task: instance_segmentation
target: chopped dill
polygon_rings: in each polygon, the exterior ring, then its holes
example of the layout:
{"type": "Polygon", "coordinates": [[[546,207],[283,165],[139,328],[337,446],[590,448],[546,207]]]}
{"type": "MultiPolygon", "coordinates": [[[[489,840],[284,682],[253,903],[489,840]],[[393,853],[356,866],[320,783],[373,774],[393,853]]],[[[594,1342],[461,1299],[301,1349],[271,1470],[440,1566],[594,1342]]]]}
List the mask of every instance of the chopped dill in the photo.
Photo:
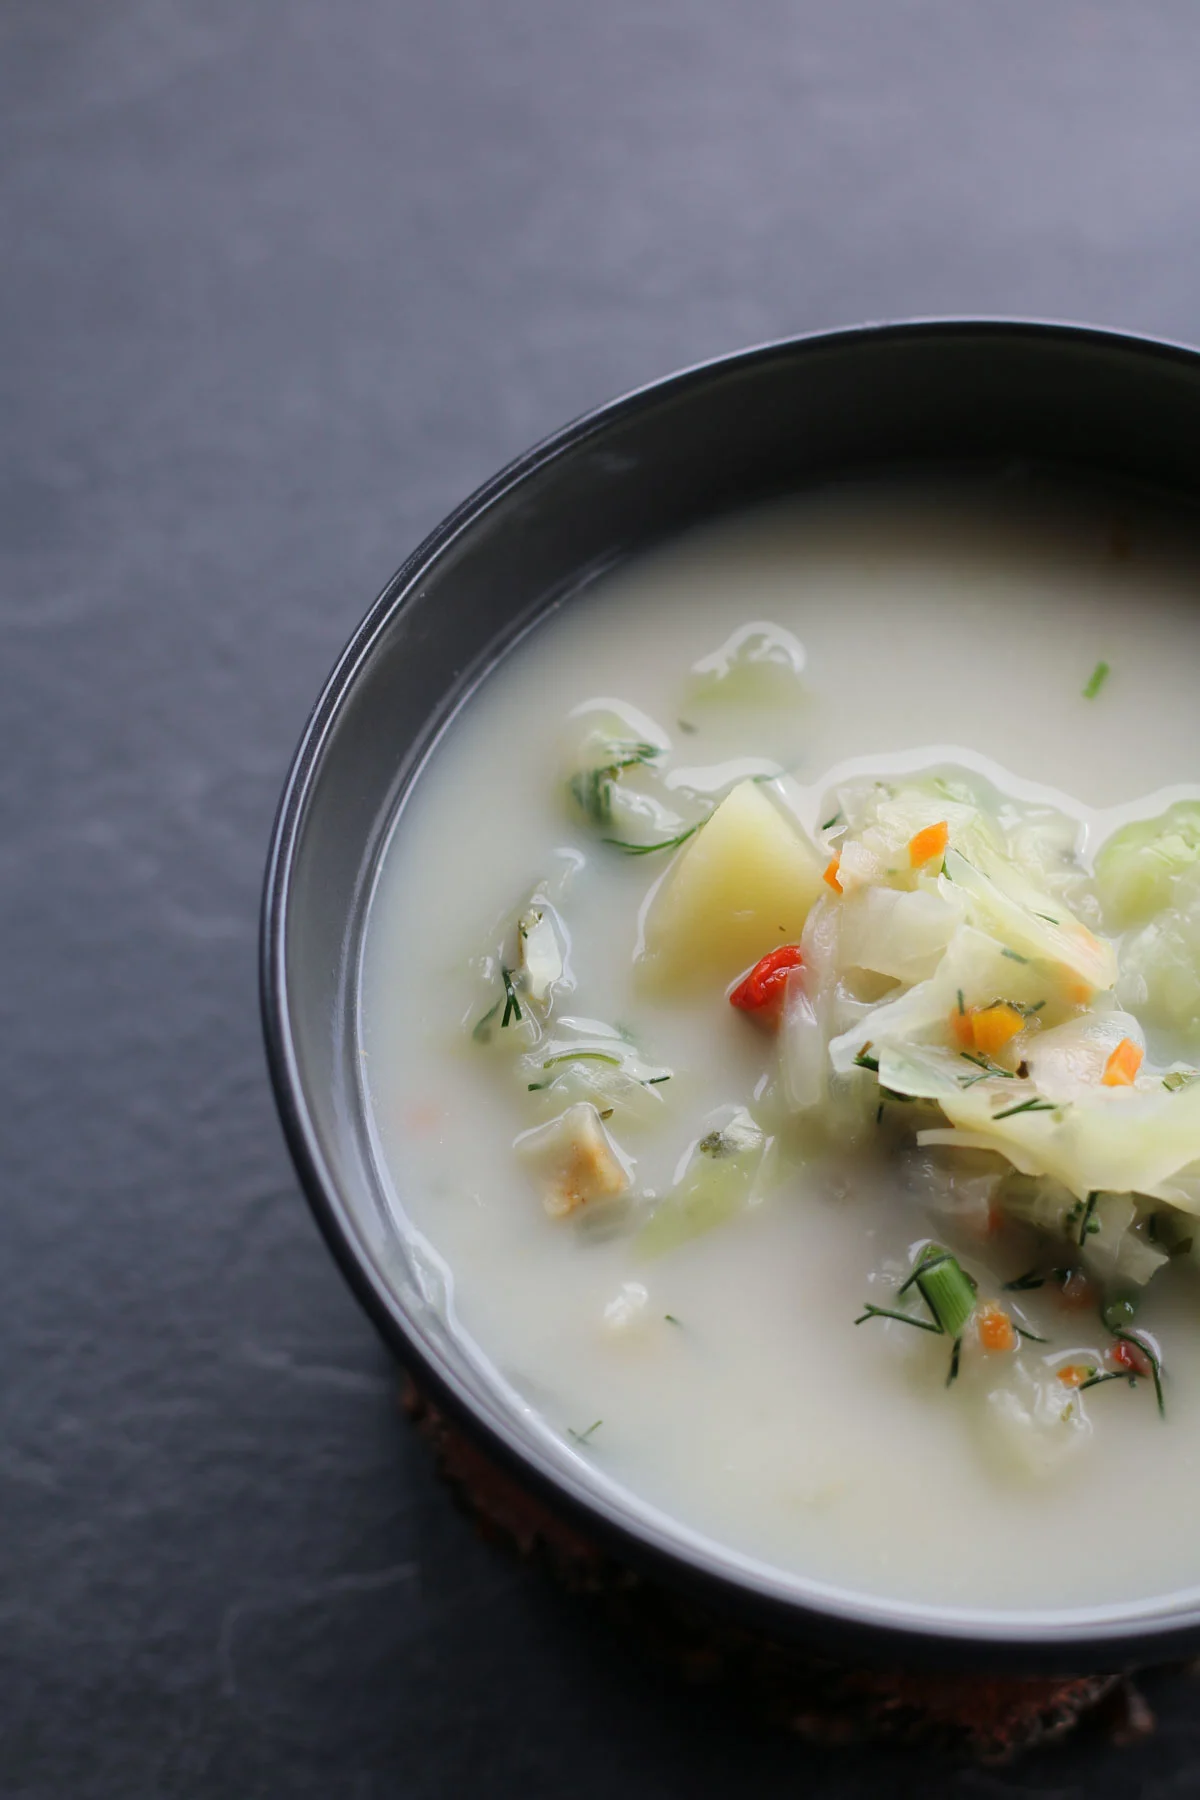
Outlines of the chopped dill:
{"type": "Polygon", "coordinates": [[[500,1008],[501,1001],[497,1000],[477,1022],[472,1031],[472,1037],[474,1041],[482,1043],[490,1042],[491,1036],[491,1022],[500,1008]]]}
{"type": "Polygon", "coordinates": [[[871,1049],[871,1042],[869,1039],[861,1048],[854,1059],[855,1065],[866,1069],[877,1074],[879,1066],[878,1059],[873,1057],[869,1053],[871,1049]]]}
{"type": "Polygon", "coordinates": [[[517,997],[511,971],[502,965],[501,974],[506,996],[504,1011],[500,1028],[507,1028],[513,1017],[519,1024],[523,1017],[519,1001],[517,997]]]}
{"type": "Polygon", "coordinates": [[[895,1320],[936,1335],[945,1335],[942,1326],[938,1323],[920,1319],[901,1311],[883,1308],[867,1304],[862,1314],[853,1321],[856,1326],[872,1318],[885,1318],[895,1320]]]}
{"type": "Polygon", "coordinates": [[[681,1328],[681,1323],[678,1318],[668,1313],[664,1315],[664,1321],[681,1328]]]}
{"type": "Polygon", "coordinates": [[[1159,1357],[1143,1338],[1127,1330],[1115,1329],[1112,1333],[1117,1340],[1128,1343],[1141,1352],[1150,1366],[1159,1414],[1165,1419],[1165,1404],[1162,1383],[1162,1367],[1159,1357]]]}
{"type": "Polygon", "coordinates": [[[1082,1392],[1095,1386],[1114,1381],[1127,1381],[1131,1387],[1135,1387],[1137,1376],[1131,1373],[1119,1372],[1108,1372],[1094,1374],[1080,1383],[1078,1391],[1082,1392]]]}
{"type": "Polygon", "coordinates": [[[836,825],[842,820],[843,816],[842,810],[840,808],[833,816],[822,824],[821,829],[826,830],[832,829],[836,825]]]}
{"type": "Polygon", "coordinates": [[[1055,917],[1038,912],[1034,912],[1034,916],[1044,921],[1056,926],[1061,922],[1055,917]]]}
{"type": "Polygon", "coordinates": [[[1049,1339],[1033,1332],[1022,1326],[1015,1321],[1011,1321],[1020,1339],[1041,1343],[1048,1343],[1049,1339]]]}
{"type": "Polygon", "coordinates": [[[1027,1100],[992,1115],[993,1122],[1024,1113],[1058,1111],[1059,1107],[1048,1101],[1037,1098],[1027,1100]]]}
{"type": "Polygon", "coordinates": [[[1090,700],[1097,697],[1105,683],[1110,673],[1110,665],[1102,660],[1097,663],[1082,691],[1083,698],[1090,700]]]}
{"type": "Polygon", "coordinates": [[[686,734],[691,735],[696,734],[698,727],[693,723],[681,717],[677,721],[678,728],[686,734]]]}
{"type": "Polygon", "coordinates": [[[1003,1291],[1028,1291],[1041,1288],[1047,1279],[1046,1275],[1034,1269],[1032,1269],[1003,1284],[1003,1291]]]}
{"type": "Polygon", "coordinates": [[[964,992],[960,987],[957,991],[957,1008],[959,1016],[965,1016],[964,992]]]}
{"type": "Polygon", "coordinates": [[[881,1101],[877,1108],[875,1121],[877,1126],[881,1123],[884,1111],[884,1102],[881,1101]]]}
{"type": "Polygon", "coordinates": [[[579,1445],[586,1445],[594,1433],[603,1425],[603,1419],[597,1419],[582,1433],[576,1431],[568,1426],[568,1433],[579,1445]]]}
{"type": "Polygon", "coordinates": [[[603,843],[619,849],[625,854],[632,856],[641,856],[677,848],[694,836],[699,829],[700,825],[694,825],[675,837],[657,842],[646,844],[639,844],[626,840],[609,837],[602,838],[603,843]]]}
{"type": "Polygon", "coordinates": [[[1020,964],[1028,964],[1030,959],[1016,952],[1008,946],[1002,946],[1001,953],[1003,956],[1020,964]]]}
{"type": "Polygon", "coordinates": [[[964,1051],[959,1054],[966,1060],[981,1068],[989,1075],[1011,1079],[1015,1079],[1014,1072],[1003,1068],[985,1056],[975,1054],[971,1052],[964,1051]]]}
{"type": "Polygon", "coordinates": [[[1077,1241],[1082,1248],[1088,1235],[1100,1232],[1100,1221],[1093,1217],[1098,1196],[1098,1191],[1091,1191],[1087,1197],[1086,1204],[1083,1209],[1079,1228],[1077,1241]]]}
{"type": "Polygon", "coordinates": [[[959,1373],[959,1369],[962,1343],[962,1339],[960,1335],[953,1340],[950,1362],[945,1384],[947,1388],[955,1381],[959,1373]]]}
{"type": "Polygon", "coordinates": [[[646,1078],[642,1085],[658,1085],[670,1080],[673,1077],[668,1073],[656,1077],[646,1078]]]}

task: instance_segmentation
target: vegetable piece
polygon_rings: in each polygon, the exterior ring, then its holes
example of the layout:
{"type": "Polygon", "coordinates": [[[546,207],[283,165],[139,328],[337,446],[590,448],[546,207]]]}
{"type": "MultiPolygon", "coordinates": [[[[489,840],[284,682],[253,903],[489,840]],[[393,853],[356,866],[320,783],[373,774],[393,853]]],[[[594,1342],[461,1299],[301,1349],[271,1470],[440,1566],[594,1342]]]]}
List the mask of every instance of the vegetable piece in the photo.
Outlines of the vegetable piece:
{"type": "Polygon", "coordinates": [[[608,1133],[595,1106],[581,1102],[568,1108],[558,1119],[521,1134],[514,1146],[540,1179],[545,1209],[551,1217],[563,1217],[587,1205],[619,1197],[630,1185],[630,1174],[624,1159],[608,1133]]]}
{"type": "Polygon", "coordinates": [[[975,1049],[987,1057],[995,1056],[1004,1046],[1024,1028],[1025,1020],[1018,1008],[1004,1002],[996,1002],[971,1014],[970,1020],[975,1049]]]}
{"type": "Polygon", "coordinates": [[[916,832],[909,841],[908,849],[911,866],[917,868],[943,855],[949,841],[949,824],[945,821],[940,821],[916,832]]]}
{"type": "Polygon", "coordinates": [[[548,906],[534,902],[522,915],[518,924],[518,936],[525,986],[532,1001],[543,1008],[548,1003],[553,988],[563,977],[565,965],[562,947],[548,906]]]}
{"type": "Polygon", "coordinates": [[[802,967],[802,955],[798,944],[782,945],[764,956],[733,990],[728,997],[732,1006],[753,1016],[762,1023],[775,1027],[779,1023],[790,975],[802,967]]]}
{"type": "Polygon", "coordinates": [[[680,986],[733,977],[761,955],[765,943],[798,941],[809,909],[821,888],[821,860],[802,830],[751,780],[734,787],[669,869],[647,908],[638,960],[643,974],[659,984],[680,986]]]}
{"type": "Polygon", "coordinates": [[[882,886],[867,886],[848,894],[842,907],[840,961],[845,968],[861,969],[909,984],[925,980],[932,976],[962,919],[962,906],[956,897],[941,894],[931,887],[908,891],[882,886]]]}
{"type": "Polygon", "coordinates": [[[1058,965],[1093,988],[1112,989],[1118,973],[1114,946],[1091,932],[1061,903],[1044,894],[1007,858],[980,845],[972,863],[953,847],[948,848],[944,859],[942,881],[949,880],[962,894],[970,921],[1022,956],[1058,965]]]}
{"type": "Polygon", "coordinates": [[[843,893],[842,884],[839,877],[841,859],[839,854],[835,853],[831,858],[824,869],[822,878],[825,883],[837,893],[843,893]]]}
{"type": "Polygon", "coordinates": [[[1111,1361],[1116,1367],[1143,1378],[1150,1378],[1152,1371],[1152,1365],[1145,1351],[1138,1345],[1127,1339],[1122,1339],[1115,1344],[1109,1353],[1111,1361]]]}
{"type": "Polygon", "coordinates": [[[980,1346],[985,1352],[993,1353],[1011,1352],[1017,1345],[1017,1336],[1010,1317],[1004,1308],[992,1302],[988,1302],[979,1307],[976,1323],[980,1346]]]}
{"type": "Polygon", "coordinates": [[[1156,818],[1131,822],[1114,833],[1101,847],[1095,859],[1095,883],[1108,926],[1117,931],[1145,922],[1174,903],[1180,879],[1200,865],[1200,800],[1182,800],[1173,804],[1156,818]]]}
{"type": "Polygon", "coordinates": [[[1144,1049],[1127,1036],[1122,1038],[1107,1059],[1101,1079],[1106,1087],[1132,1086],[1144,1058],[1144,1049]]]}
{"type": "Polygon", "coordinates": [[[1077,1389],[1097,1372],[1094,1364],[1071,1363],[1060,1367],[1056,1372],[1057,1380],[1069,1389],[1077,1389]]]}
{"type": "Polygon", "coordinates": [[[724,1122],[697,1140],[682,1176],[673,1189],[661,1200],[635,1240],[635,1249],[645,1257],[661,1255],[729,1221],[750,1202],[766,1146],[765,1135],[744,1108],[735,1108],[724,1122]]]}
{"type": "Polygon", "coordinates": [[[901,1296],[911,1284],[915,1284],[943,1332],[957,1339],[973,1313],[976,1304],[974,1287],[955,1257],[941,1245],[930,1243],[920,1253],[911,1273],[898,1291],[901,1296]]]}

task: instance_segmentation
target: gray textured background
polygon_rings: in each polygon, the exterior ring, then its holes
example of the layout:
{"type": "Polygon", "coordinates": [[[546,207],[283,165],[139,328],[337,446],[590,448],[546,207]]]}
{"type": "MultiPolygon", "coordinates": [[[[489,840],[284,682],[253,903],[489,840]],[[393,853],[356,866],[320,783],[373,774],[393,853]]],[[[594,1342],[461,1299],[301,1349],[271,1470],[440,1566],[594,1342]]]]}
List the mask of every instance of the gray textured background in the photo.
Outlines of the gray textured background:
{"type": "Polygon", "coordinates": [[[0,1224],[0,1794],[32,1800],[159,1796],[692,1796],[749,1790],[853,1800],[871,1793],[1157,1797],[1195,1792],[1200,1762],[1194,1688],[1178,1675],[1155,1680],[1159,1737],[1120,1755],[1090,1742],[1003,1773],[930,1778],[910,1759],[818,1754],[767,1740],[650,1680],[570,1605],[475,1542],[395,1415],[393,1374],[318,1243],[283,1154],[265,1082],[255,1009],[255,908],[273,802],[305,712],[342,640],[396,563],[438,517],[503,460],[575,412],[681,363],[775,334],[886,316],[963,311],[1056,315],[1199,338],[1200,13],[1194,5],[957,0],[109,0],[0,0],[0,1006],[4,1167],[0,1224]]]}

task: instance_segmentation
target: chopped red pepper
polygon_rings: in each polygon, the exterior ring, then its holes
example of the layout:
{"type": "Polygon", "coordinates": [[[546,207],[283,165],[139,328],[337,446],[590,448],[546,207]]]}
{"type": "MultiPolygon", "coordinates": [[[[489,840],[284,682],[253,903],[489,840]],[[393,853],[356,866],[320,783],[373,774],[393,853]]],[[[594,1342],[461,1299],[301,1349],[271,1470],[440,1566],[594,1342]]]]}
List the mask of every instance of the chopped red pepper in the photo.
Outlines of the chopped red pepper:
{"type": "Polygon", "coordinates": [[[798,945],[785,945],[767,953],[729,995],[731,1005],[756,1017],[766,1023],[777,1023],[785,994],[788,979],[792,972],[802,967],[801,951],[798,945]]]}
{"type": "Polygon", "coordinates": [[[1128,1340],[1122,1338],[1110,1351],[1110,1358],[1115,1365],[1143,1378],[1149,1378],[1152,1373],[1152,1367],[1149,1357],[1139,1348],[1128,1340]]]}

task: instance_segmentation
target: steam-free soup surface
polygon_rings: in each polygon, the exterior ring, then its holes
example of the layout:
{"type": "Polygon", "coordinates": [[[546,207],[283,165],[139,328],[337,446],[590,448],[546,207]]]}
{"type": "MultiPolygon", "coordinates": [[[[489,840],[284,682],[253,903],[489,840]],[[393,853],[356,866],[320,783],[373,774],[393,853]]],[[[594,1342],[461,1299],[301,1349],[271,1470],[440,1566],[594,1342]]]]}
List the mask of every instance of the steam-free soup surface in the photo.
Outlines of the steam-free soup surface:
{"type": "MultiPolygon", "coordinates": [[[[1065,498],[1018,480],[935,489],[910,485],[833,490],[715,525],[634,564],[557,610],[502,663],[447,733],[402,811],[384,856],[369,912],[359,979],[363,1095],[396,1224],[442,1272],[449,1323],[563,1454],[739,1556],[836,1588],[945,1606],[1039,1609],[1129,1601],[1200,1582],[1195,1506],[1200,1459],[1200,1289],[1186,1243],[1146,1288],[1137,1319],[1168,1367],[1165,1420],[1145,1379],[1062,1392],[1079,1413],[1070,1456],[1027,1457],[994,1430],[979,1374],[946,1386],[946,1337],[859,1318],[868,1300],[885,1305],[921,1241],[950,1242],[1032,1334],[1020,1355],[1107,1368],[1096,1318],[1066,1308],[1048,1286],[1007,1294],[1020,1251],[930,1217],[901,1130],[883,1150],[804,1149],[804,1133],[730,1216],[646,1254],[642,1224],[683,1179],[705,1122],[755,1108],[774,1080],[774,1043],[728,1003],[729,979],[650,982],[636,961],[651,885],[688,847],[633,856],[604,841],[568,796],[571,733],[613,701],[659,728],[663,788],[705,811],[741,777],[790,770],[789,796],[819,847],[824,797],[847,761],[875,774],[955,766],[1020,807],[1071,806],[1085,828],[1084,862],[1116,825],[1199,790],[1197,543],[1190,530],[1120,499],[1065,498]],[[559,1012],[620,1031],[635,1049],[651,1116],[619,1137],[629,1183],[620,1203],[554,1215],[517,1140],[549,1119],[545,1094],[513,1076],[498,1010],[475,1037],[476,971],[502,920],[540,885],[569,935],[570,992],[559,1012]],[[803,667],[728,694],[703,671],[745,624],[766,621],[803,647],[803,667]]],[[[1186,1023],[1147,1043],[1164,1065],[1188,1049],[1186,1023]]]]}

